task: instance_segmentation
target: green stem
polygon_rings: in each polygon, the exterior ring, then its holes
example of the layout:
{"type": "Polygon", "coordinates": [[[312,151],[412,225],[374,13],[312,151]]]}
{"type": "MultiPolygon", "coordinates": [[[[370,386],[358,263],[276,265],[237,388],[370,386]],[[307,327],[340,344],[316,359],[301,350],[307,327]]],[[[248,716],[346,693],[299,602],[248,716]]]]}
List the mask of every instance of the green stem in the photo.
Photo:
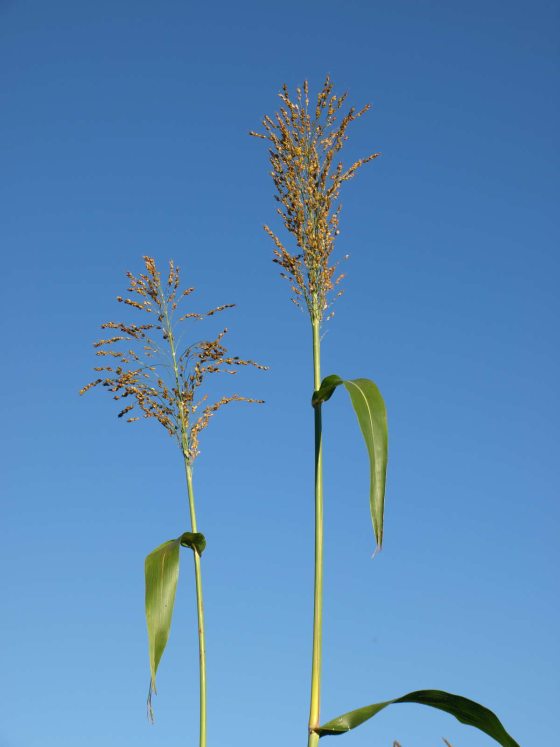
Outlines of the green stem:
{"type": "MultiPolygon", "coordinates": [[[[317,747],[320,738],[314,731],[320,724],[320,697],[321,675],[322,635],[322,600],[323,578],[323,488],[322,465],[322,421],[321,404],[314,406],[315,446],[315,565],[314,598],[313,645],[312,664],[311,693],[308,747],[317,747]]],[[[320,321],[312,321],[313,337],[314,391],[318,390],[321,382],[320,363],[320,321]]]]}
{"type": "MultiPolygon", "coordinates": [[[[204,614],[201,568],[201,558],[196,548],[193,548],[194,565],[196,586],[196,595],[198,624],[199,658],[200,696],[200,734],[199,743],[200,747],[206,747],[206,660],[204,614]]],[[[185,465],[189,500],[189,504],[192,532],[196,533],[198,531],[196,518],[192,477],[192,468],[185,459],[185,465]]]]}
{"type": "MultiPolygon", "coordinates": [[[[198,532],[196,517],[191,465],[189,461],[188,422],[182,399],[181,377],[177,357],[174,334],[163,290],[160,283],[161,307],[164,313],[164,323],[171,354],[177,394],[181,434],[181,445],[184,461],[188,492],[189,508],[192,532],[198,532]]],[[[204,615],[201,568],[201,559],[197,549],[193,548],[196,593],[199,652],[199,677],[200,685],[199,689],[200,705],[199,747],[206,747],[206,660],[204,615]]]]}

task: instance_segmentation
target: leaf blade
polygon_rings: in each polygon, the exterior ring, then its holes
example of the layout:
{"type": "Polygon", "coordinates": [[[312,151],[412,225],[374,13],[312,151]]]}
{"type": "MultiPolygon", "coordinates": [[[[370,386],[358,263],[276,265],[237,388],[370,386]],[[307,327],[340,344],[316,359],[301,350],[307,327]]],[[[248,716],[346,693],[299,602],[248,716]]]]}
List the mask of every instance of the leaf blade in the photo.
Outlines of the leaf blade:
{"type": "Polygon", "coordinates": [[[370,465],[370,510],[377,548],[381,550],[383,539],[384,507],[388,453],[388,433],[386,408],[382,395],[373,381],[363,378],[346,380],[335,374],[324,377],[318,390],[313,393],[312,404],[315,408],[328,401],[337,387],[343,384],[349,395],[367,448],[370,465]]]}
{"type": "Polygon", "coordinates": [[[472,726],[487,734],[503,747],[520,747],[518,743],[509,735],[495,714],[484,706],[466,698],[439,690],[422,690],[410,693],[395,699],[366,706],[344,714],[328,722],[315,731],[319,736],[340,735],[355,728],[371,718],[388,706],[397,703],[414,703],[429,706],[446,712],[453,716],[462,723],[472,726]]]}
{"type": "Polygon", "coordinates": [[[151,705],[151,695],[156,692],[156,673],[168,640],[173,612],[179,572],[179,554],[181,542],[181,537],[163,543],[148,555],[145,560],[145,609],[148,634],[148,641],[150,668],[150,685],[148,699],[148,716],[153,721],[153,713],[151,705]]]}
{"type": "Polygon", "coordinates": [[[344,385],[349,394],[365,441],[370,463],[370,511],[378,550],[382,548],[383,539],[384,507],[388,453],[388,434],[386,408],[383,398],[376,385],[370,380],[361,378],[353,380],[344,380],[344,385]]]}

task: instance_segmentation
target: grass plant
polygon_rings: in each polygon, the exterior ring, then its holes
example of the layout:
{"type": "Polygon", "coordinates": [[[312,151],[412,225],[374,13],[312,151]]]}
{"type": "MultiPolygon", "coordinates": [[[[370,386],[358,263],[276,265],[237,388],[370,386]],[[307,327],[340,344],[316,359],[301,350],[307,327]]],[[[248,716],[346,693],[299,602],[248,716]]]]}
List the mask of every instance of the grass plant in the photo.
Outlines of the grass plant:
{"type": "Polygon", "coordinates": [[[117,415],[131,424],[143,418],[157,420],[175,440],[180,449],[186,477],[190,530],[158,546],[145,560],[146,606],[150,669],[150,681],[147,706],[149,718],[153,721],[152,694],[156,692],[156,673],[169,636],[179,571],[180,546],[193,550],[199,654],[199,746],[207,747],[206,671],[206,653],[201,557],[206,545],[206,538],[198,529],[193,481],[193,464],[199,453],[199,436],[220,408],[232,402],[259,403],[263,401],[236,394],[224,395],[214,402],[208,402],[208,394],[200,392],[208,376],[221,373],[235,375],[240,367],[250,366],[263,370],[264,366],[230,354],[224,344],[225,328],[211,340],[195,340],[187,345],[179,335],[180,327],[189,322],[196,323],[232,308],[232,304],[221,305],[204,313],[183,311],[181,307],[195,288],[180,289],[180,269],[170,262],[166,280],[162,280],[153,257],[144,257],[145,272],[136,276],[128,272],[128,295],[116,299],[137,315],[142,314],[145,323],[125,322],[106,322],[101,327],[110,335],[93,344],[101,364],[95,367],[97,378],[81,389],[80,395],[99,386],[104,388],[123,406],[117,415]]]}
{"type": "Polygon", "coordinates": [[[370,468],[370,508],[377,550],[382,546],[388,435],[385,403],[375,383],[366,378],[344,379],[335,374],[321,379],[321,333],[323,322],[333,317],[332,302],[343,293],[339,285],[344,278],[332,256],[339,231],[340,205],[338,201],[343,184],[355,176],[362,166],[378,157],[380,153],[373,153],[345,167],[340,157],[350,126],[370,109],[369,104],[358,110],[346,107],[347,94],[337,95],[328,76],[314,102],[310,103],[309,86],[306,80],[293,97],[285,85],[279,94],[281,105],[276,113],[263,119],[264,132],[250,132],[254,136],[268,141],[271,170],[280,220],[289,235],[292,247],[288,248],[273,229],[265,224],[264,229],[273,241],[273,260],[280,268],[281,275],[290,283],[292,301],[308,313],[311,330],[313,377],[314,461],[315,491],[313,627],[310,706],[308,726],[308,747],[317,747],[320,738],[329,735],[339,735],[355,728],[392,704],[409,702],[427,705],[450,713],[463,723],[472,725],[494,738],[503,747],[519,747],[492,712],[471,700],[439,690],[423,690],[354,710],[322,724],[320,719],[323,597],[323,406],[341,384],[348,392],[368,451],[370,468]]]}

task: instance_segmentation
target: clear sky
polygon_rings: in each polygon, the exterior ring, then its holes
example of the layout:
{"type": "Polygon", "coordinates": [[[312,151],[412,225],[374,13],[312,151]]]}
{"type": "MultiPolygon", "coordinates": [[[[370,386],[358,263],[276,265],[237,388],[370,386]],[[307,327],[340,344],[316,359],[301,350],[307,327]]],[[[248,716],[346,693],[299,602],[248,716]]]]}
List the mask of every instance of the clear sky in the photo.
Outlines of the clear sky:
{"type": "MultiPolygon", "coordinates": [[[[315,91],[328,71],[353,103],[375,106],[355,127],[347,156],[384,153],[345,188],[338,253],[348,255],[346,291],[324,336],[323,372],[374,378],[384,394],[389,412],[390,447],[384,551],[372,561],[366,452],[342,391],[325,408],[326,507],[324,717],[421,688],[442,688],[468,696],[494,709],[522,747],[556,743],[559,692],[558,299],[558,223],[554,212],[558,183],[558,4],[552,1],[416,2],[374,0],[255,2],[0,0],[0,214],[2,261],[2,526],[0,552],[2,660],[0,747],[179,747],[196,744],[197,661],[191,560],[185,553],[172,636],[160,668],[155,727],[145,721],[148,668],[143,603],[143,558],[152,548],[188,528],[182,467],[178,450],[160,426],[151,422],[126,426],[103,391],[80,399],[76,392],[90,378],[99,323],[120,314],[113,298],[124,289],[123,272],[139,270],[143,253],[178,261],[187,284],[197,286],[196,309],[236,301],[227,321],[236,353],[270,364],[270,373],[243,372],[235,383],[240,392],[266,399],[265,407],[231,406],[204,433],[195,475],[200,527],[209,540],[204,558],[208,630],[210,747],[305,745],[310,665],[312,565],[312,437],[310,331],[307,319],[291,305],[261,225],[275,220],[265,144],[246,136],[277,105],[276,92],[284,81],[293,87],[308,77],[315,91]]],[[[430,747],[445,737],[456,747],[489,747],[493,741],[442,713],[402,704],[341,739],[350,747],[430,747]]]]}

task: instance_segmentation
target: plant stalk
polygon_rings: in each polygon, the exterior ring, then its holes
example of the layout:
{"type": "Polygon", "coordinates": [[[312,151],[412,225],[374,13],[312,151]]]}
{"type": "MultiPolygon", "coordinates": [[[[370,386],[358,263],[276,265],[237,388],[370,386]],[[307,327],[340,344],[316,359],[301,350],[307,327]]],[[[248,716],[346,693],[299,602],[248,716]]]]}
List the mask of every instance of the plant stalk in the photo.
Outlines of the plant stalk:
{"type": "MultiPolygon", "coordinates": [[[[181,430],[181,446],[183,454],[187,485],[191,528],[193,534],[198,531],[197,526],[192,475],[192,467],[189,461],[188,425],[181,397],[181,378],[178,365],[174,333],[163,291],[160,284],[161,304],[163,311],[163,319],[170,349],[177,393],[179,400],[179,410],[181,430]]],[[[204,614],[201,568],[201,559],[197,549],[193,548],[196,593],[198,637],[199,645],[199,688],[200,708],[199,747],[206,747],[206,660],[204,614]]]]}
{"type": "MultiPolygon", "coordinates": [[[[311,689],[308,747],[317,747],[320,738],[313,730],[320,726],[320,699],[321,677],[322,641],[323,544],[323,486],[322,463],[322,419],[321,404],[317,404],[314,408],[315,458],[315,547],[314,608],[312,662],[311,689]]],[[[317,319],[312,321],[313,343],[314,389],[318,390],[321,382],[320,361],[320,323],[317,319]]]]}
{"type": "MultiPolygon", "coordinates": [[[[196,592],[198,631],[199,651],[199,673],[200,685],[199,689],[200,699],[200,730],[199,743],[200,747],[206,747],[206,659],[204,613],[201,568],[201,558],[196,548],[193,548],[196,592]]],[[[185,458],[185,465],[189,502],[189,507],[192,532],[196,533],[198,531],[196,517],[192,476],[192,469],[185,458]]]]}

